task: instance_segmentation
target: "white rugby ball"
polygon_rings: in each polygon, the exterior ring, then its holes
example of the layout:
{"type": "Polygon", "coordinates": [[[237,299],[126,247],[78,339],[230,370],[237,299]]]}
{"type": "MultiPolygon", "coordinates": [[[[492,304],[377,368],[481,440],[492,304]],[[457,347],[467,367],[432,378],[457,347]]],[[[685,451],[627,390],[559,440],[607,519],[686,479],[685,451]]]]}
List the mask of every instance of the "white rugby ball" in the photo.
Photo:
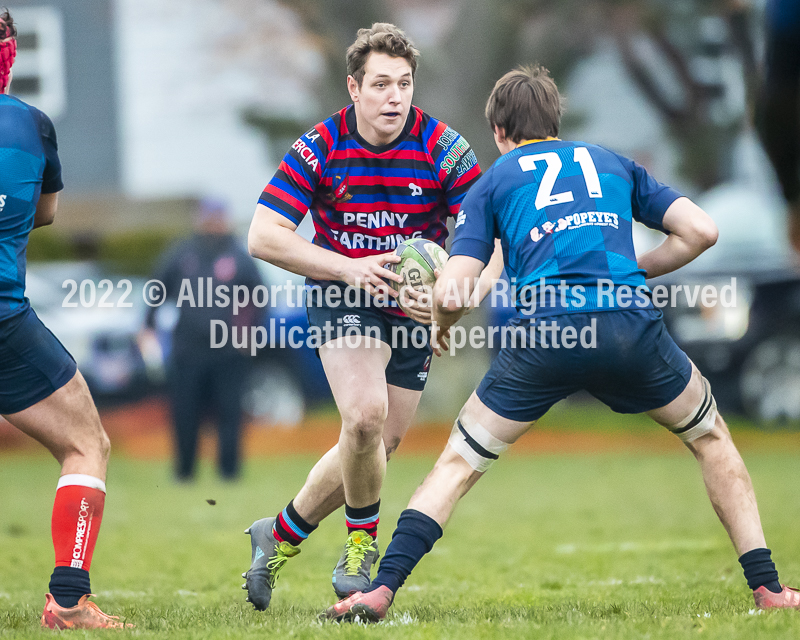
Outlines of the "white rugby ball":
{"type": "Polygon", "coordinates": [[[398,298],[398,304],[403,308],[402,300],[402,289],[407,286],[417,290],[422,290],[432,287],[436,282],[435,270],[443,268],[448,258],[447,252],[434,242],[423,239],[411,239],[399,244],[394,253],[401,258],[400,262],[388,265],[389,270],[402,276],[402,283],[390,282],[391,286],[401,294],[398,298]]]}

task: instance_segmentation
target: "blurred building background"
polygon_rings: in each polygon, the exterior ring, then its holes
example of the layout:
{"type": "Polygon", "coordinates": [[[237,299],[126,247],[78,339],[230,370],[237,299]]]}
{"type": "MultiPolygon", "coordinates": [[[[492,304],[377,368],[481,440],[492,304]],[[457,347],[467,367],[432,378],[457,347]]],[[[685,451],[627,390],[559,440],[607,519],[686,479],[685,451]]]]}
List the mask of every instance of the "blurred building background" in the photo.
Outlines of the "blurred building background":
{"type": "MultiPolygon", "coordinates": [[[[796,331],[800,294],[782,297],[777,347],[753,355],[766,339],[774,340],[772,307],[762,310],[761,282],[793,292],[797,279],[783,229],[783,207],[773,174],[752,127],[752,103],[761,63],[763,0],[172,0],[14,0],[8,5],[21,30],[12,93],[48,112],[56,126],[66,185],[56,226],[31,235],[30,258],[37,265],[58,260],[60,277],[87,260],[104,272],[146,277],[158,252],[174,237],[188,231],[193,202],[209,194],[227,200],[244,236],[258,197],[290,143],[310,126],[348,103],[344,53],[358,29],[377,21],[392,21],[404,28],[422,51],[413,102],[465,134],[485,167],[498,157],[482,111],[495,80],[517,64],[537,61],[548,67],[568,100],[561,137],[593,141],[637,160],[660,180],[675,186],[706,207],[722,229],[721,241],[698,266],[697,279],[738,276],[741,306],[721,318],[719,310],[673,310],[668,319],[675,336],[711,379],[727,407],[768,418],[800,419],[800,362],[800,339],[796,331]],[[754,397],[743,402],[743,389],[754,397]]],[[[449,420],[487,368],[491,353],[468,350],[437,362],[421,407],[420,419],[449,420]]],[[[313,400],[314,388],[304,374],[295,373],[297,393],[313,400]]],[[[487,323],[502,315],[488,310],[469,317],[470,323],[487,323]]],[[[643,229],[636,239],[642,250],[658,240],[643,229]]],[[[289,407],[282,416],[291,423],[303,410],[289,407]]],[[[266,373],[266,380],[277,386],[286,376],[266,373]]],[[[275,282],[287,276],[272,271],[266,275],[275,282]]],[[[289,360],[284,371],[301,365],[289,360]]]]}

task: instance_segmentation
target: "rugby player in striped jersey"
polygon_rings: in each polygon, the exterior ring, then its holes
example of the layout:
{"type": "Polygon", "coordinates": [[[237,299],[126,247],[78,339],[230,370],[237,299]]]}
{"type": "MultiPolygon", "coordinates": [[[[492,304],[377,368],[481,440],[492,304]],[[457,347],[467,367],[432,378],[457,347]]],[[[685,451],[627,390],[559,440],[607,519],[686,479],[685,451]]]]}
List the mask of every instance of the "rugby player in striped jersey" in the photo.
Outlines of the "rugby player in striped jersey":
{"type": "MultiPolygon", "coordinates": [[[[431,306],[415,294],[404,312],[390,299],[396,295],[386,281],[402,282],[386,265],[400,260],[391,253],[404,239],[421,238],[445,245],[447,216],[456,215],[467,191],[481,175],[477,160],[467,141],[453,129],[411,104],[418,51],[405,34],[393,24],[378,23],[361,31],[347,52],[347,86],[353,103],[307,131],[292,146],[259,199],[248,238],[251,255],[307,277],[307,309],[311,329],[344,328],[349,336],[324,335],[318,351],[343,423],[339,441],[312,469],[304,486],[280,514],[256,521],[250,528],[252,558],[244,586],[255,609],[268,608],[278,572],[324,518],[344,504],[348,538],[333,575],[333,587],[340,599],[369,585],[371,567],[378,557],[377,532],[381,488],[387,460],[410,426],[426,382],[432,354],[429,337],[431,306]],[[424,327],[425,346],[393,340],[399,330],[407,333],[424,327]],[[312,243],[294,231],[310,210],[316,232],[312,243]]],[[[484,295],[503,267],[499,252],[485,272],[480,290],[484,295]]]]}

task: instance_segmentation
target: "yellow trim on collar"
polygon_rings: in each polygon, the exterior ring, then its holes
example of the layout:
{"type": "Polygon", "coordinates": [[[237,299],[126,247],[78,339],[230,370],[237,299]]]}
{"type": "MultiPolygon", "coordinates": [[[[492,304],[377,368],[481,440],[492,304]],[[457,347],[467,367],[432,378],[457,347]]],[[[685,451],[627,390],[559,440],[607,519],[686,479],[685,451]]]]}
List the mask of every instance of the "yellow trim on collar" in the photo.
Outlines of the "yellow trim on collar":
{"type": "Polygon", "coordinates": [[[560,140],[556,137],[548,137],[543,139],[536,139],[524,140],[517,144],[516,148],[529,144],[534,143],[545,141],[560,140]]]}

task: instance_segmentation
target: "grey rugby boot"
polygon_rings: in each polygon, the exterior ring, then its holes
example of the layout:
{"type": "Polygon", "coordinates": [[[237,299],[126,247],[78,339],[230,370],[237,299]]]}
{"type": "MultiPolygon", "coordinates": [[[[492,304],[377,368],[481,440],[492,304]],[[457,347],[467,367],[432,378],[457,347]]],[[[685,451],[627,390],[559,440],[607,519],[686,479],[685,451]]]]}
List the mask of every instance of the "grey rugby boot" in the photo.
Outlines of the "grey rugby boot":
{"type": "Polygon", "coordinates": [[[357,530],[350,533],[341,556],[333,572],[332,584],[337,596],[342,599],[367,588],[370,583],[371,568],[380,556],[377,541],[363,530],[357,530]]]}
{"type": "Polygon", "coordinates": [[[244,532],[251,536],[251,548],[252,552],[250,569],[241,576],[247,580],[241,587],[248,591],[247,601],[253,604],[254,608],[262,611],[268,608],[278,575],[288,559],[299,554],[301,549],[285,541],[278,541],[273,535],[273,527],[275,517],[257,520],[244,532]]]}

